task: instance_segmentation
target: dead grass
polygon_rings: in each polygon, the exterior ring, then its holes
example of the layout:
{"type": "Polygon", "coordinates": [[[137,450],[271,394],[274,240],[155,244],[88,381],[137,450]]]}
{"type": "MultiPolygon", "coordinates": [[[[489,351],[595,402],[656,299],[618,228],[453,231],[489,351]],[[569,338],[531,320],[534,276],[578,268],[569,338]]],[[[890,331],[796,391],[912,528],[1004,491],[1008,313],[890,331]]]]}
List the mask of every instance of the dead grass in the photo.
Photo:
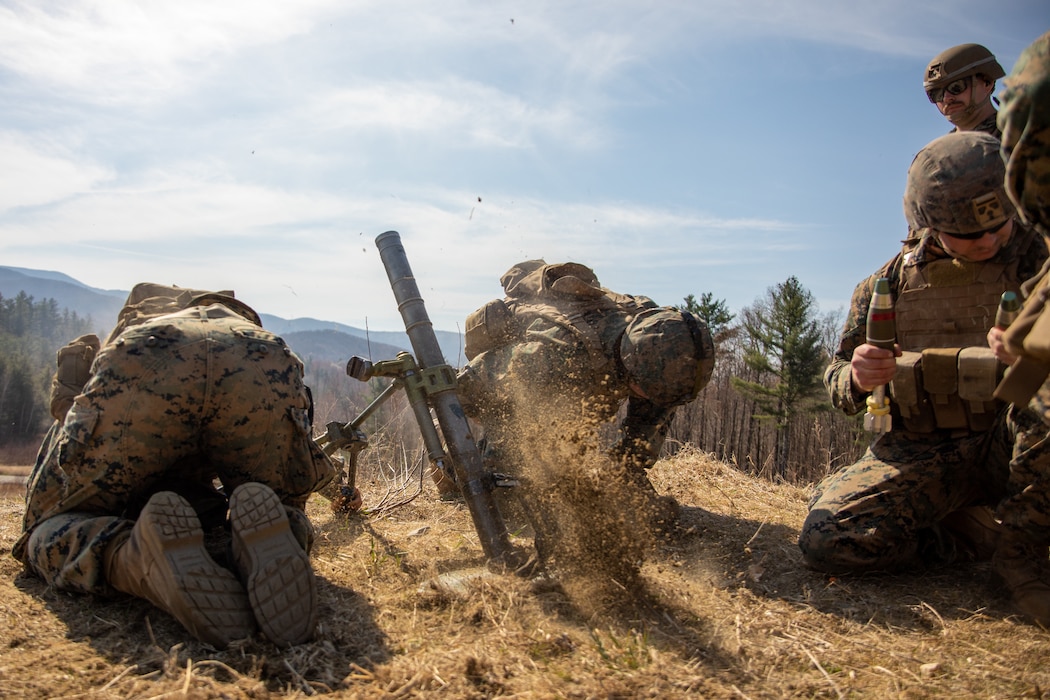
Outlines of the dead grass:
{"type": "Polygon", "coordinates": [[[33,464],[40,446],[41,440],[36,438],[36,440],[11,443],[0,445],[0,466],[20,466],[33,464]]]}
{"type": "Polygon", "coordinates": [[[640,567],[642,587],[605,604],[595,604],[585,583],[485,573],[480,545],[465,506],[439,501],[432,487],[408,505],[378,517],[344,520],[332,515],[321,497],[311,501],[311,513],[321,533],[313,559],[321,584],[321,625],[315,641],[283,652],[260,639],[245,640],[220,653],[190,639],[172,619],[142,601],[99,601],[52,591],[24,573],[8,552],[20,529],[22,501],[10,495],[0,501],[0,542],[9,555],[0,557],[0,696],[14,698],[297,698],[323,694],[343,698],[685,698],[1039,698],[1049,696],[1048,632],[1013,619],[999,592],[989,587],[987,566],[973,565],[925,575],[834,579],[803,569],[794,539],[805,511],[803,490],[755,479],[688,450],[658,464],[651,474],[660,492],[674,495],[682,505],[682,532],[657,544],[640,567]]]}

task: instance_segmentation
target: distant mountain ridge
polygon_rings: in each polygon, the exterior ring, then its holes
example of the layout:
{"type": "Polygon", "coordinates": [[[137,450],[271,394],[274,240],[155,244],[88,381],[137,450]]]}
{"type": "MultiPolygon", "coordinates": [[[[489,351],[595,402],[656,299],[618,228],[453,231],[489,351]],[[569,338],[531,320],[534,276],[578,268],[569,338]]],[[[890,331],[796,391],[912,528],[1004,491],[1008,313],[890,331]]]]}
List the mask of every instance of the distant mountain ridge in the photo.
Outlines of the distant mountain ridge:
{"type": "Polygon", "coordinates": [[[62,273],[0,266],[0,295],[10,299],[22,292],[38,301],[48,298],[54,299],[58,305],[85,318],[90,317],[93,322],[93,328],[101,335],[114,325],[117,315],[127,296],[127,292],[92,288],[62,273]]]}
{"type": "MultiPolygon", "coordinates": [[[[368,331],[339,323],[309,318],[286,319],[259,311],[265,327],[282,336],[293,350],[303,358],[344,363],[353,355],[378,360],[394,358],[399,351],[412,351],[407,333],[392,331],[368,331]]],[[[114,325],[118,314],[129,292],[120,290],[105,290],[88,286],[61,272],[4,266],[0,266],[0,296],[11,298],[22,292],[38,301],[48,298],[54,299],[58,305],[85,318],[90,317],[95,332],[104,337],[114,325]]],[[[462,335],[454,332],[434,330],[446,362],[457,368],[465,364],[462,335]]]]}

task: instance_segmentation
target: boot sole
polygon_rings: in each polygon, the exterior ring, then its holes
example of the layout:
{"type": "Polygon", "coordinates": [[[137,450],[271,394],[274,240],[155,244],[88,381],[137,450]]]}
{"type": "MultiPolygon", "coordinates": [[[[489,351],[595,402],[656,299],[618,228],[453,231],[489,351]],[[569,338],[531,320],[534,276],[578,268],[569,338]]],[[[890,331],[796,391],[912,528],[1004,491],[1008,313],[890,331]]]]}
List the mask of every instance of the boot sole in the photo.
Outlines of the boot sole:
{"type": "Polygon", "coordinates": [[[154,568],[149,574],[154,586],[164,598],[165,609],[198,638],[219,648],[225,648],[231,640],[251,637],[256,627],[246,593],[233,573],[214,562],[204,547],[203,532],[195,512],[190,504],[174,492],[162,492],[153,496],[139,517],[148,527],[141,528],[143,546],[156,564],[166,568],[154,568]]]}
{"type": "Polygon", "coordinates": [[[263,484],[247,483],[236,488],[230,499],[230,513],[234,559],[241,574],[257,623],[267,637],[276,644],[283,646],[303,643],[312,637],[316,623],[317,607],[316,581],[307,554],[292,533],[284,507],[274,492],[263,484]]]}

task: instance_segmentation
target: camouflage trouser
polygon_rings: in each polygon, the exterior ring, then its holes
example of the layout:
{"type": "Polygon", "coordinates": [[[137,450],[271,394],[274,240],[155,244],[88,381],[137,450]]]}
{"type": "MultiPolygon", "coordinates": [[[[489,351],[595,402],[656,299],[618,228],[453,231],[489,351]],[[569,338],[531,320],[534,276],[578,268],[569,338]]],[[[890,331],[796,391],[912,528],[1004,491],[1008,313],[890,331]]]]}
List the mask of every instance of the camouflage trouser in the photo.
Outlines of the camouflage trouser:
{"type": "Polygon", "coordinates": [[[999,504],[996,513],[1004,525],[1013,532],[1015,537],[1036,545],[1050,545],[1050,382],[1044,384],[1031,401],[1027,410],[1011,410],[1011,418],[1015,433],[1015,452],[1011,467],[1009,490],[1008,496],[999,504]]]}
{"type": "Polygon", "coordinates": [[[937,525],[948,514],[960,508],[975,505],[995,506],[1006,496],[1014,438],[1014,422],[1003,416],[991,431],[955,437],[942,432],[926,435],[895,430],[878,437],[860,460],[825,478],[817,486],[798,540],[807,566],[830,573],[885,571],[947,563],[955,558],[954,540],[937,525]]]}
{"type": "Polygon", "coordinates": [[[103,594],[113,593],[103,578],[104,551],[115,536],[131,528],[138,510],[156,490],[197,490],[209,485],[216,476],[227,494],[246,481],[266,484],[280,497],[294,521],[304,521],[307,496],[333,478],[334,466],[310,438],[310,397],[302,379],[302,362],[275,336],[219,305],[192,308],[131,327],[98,354],[91,378],[38,460],[28,487],[23,533],[12,553],[46,581],[61,588],[103,594]]]}

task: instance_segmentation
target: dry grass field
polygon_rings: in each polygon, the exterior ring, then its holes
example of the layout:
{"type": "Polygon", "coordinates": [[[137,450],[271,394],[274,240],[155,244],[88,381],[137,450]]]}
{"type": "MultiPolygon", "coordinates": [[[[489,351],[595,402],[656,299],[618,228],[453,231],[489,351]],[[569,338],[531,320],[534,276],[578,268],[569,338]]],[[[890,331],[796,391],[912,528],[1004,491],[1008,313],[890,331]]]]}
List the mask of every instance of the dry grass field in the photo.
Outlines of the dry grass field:
{"type": "Polygon", "coordinates": [[[283,651],[260,639],[247,639],[219,652],[189,638],[172,619],[141,600],[101,601],[53,591],[26,575],[8,553],[20,529],[21,489],[1,485],[0,510],[0,698],[299,698],[318,695],[340,698],[1050,698],[1050,633],[1015,619],[982,564],[918,575],[834,579],[803,569],[794,539],[805,512],[803,490],[752,478],[696,452],[685,451],[653,468],[653,482],[682,505],[681,529],[646,552],[637,586],[619,589],[595,570],[590,581],[487,573],[483,568],[482,551],[465,505],[440,501],[431,488],[406,505],[380,515],[339,518],[315,495],[310,508],[321,534],[312,558],[320,580],[321,622],[315,641],[283,651]]]}

